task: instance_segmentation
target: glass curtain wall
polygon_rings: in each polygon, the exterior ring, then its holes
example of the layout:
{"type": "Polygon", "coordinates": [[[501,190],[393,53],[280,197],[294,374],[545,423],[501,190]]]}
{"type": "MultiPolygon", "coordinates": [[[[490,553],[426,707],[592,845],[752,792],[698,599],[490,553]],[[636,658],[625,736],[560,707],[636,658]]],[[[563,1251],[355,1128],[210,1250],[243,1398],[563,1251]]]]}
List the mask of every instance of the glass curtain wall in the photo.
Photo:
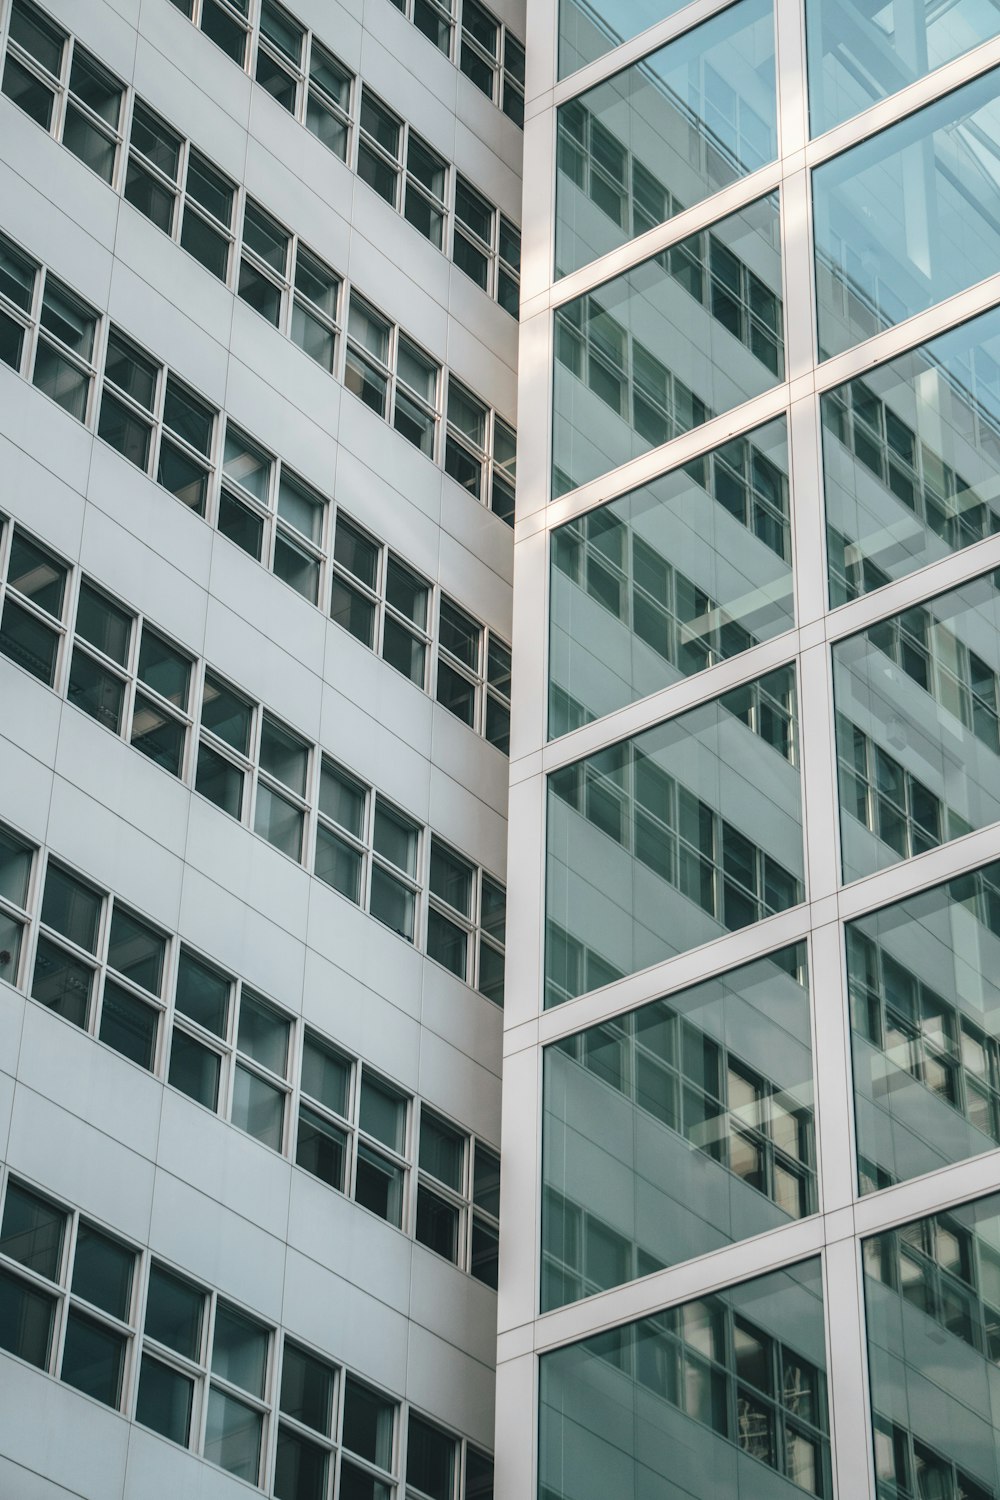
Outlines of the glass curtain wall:
{"type": "Polygon", "coordinates": [[[1000,1500],[1000,331],[1000,0],[529,0],[528,31],[556,40],[528,91],[525,144],[547,207],[525,215],[515,636],[526,661],[513,701],[509,946],[498,1382],[497,1500],[792,1500],[1000,1500]]]}

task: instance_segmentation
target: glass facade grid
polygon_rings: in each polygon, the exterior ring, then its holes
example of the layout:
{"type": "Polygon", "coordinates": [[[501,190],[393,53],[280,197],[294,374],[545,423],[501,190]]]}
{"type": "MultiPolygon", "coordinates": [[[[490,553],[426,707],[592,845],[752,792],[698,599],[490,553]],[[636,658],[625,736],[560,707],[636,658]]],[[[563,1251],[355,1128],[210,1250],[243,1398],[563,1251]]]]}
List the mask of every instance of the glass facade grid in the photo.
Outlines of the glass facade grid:
{"type": "MultiPolygon", "coordinates": [[[[515,690],[510,882],[511,972],[505,1027],[532,1023],[538,1040],[505,1086],[505,1211],[523,1237],[525,1202],[534,1209],[534,1254],[501,1279],[501,1331],[535,1321],[535,1355],[500,1360],[501,1412],[535,1410],[536,1449],[498,1474],[497,1500],[581,1500],[599,1492],[669,1500],[811,1493],[872,1500],[996,1500],[999,1421],[991,1406],[990,1299],[952,1248],[952,1229],[897,1230],[912,1219],[965,1218],[1000,1178],[995,1101],[993,871],[1000,852],[1000,777],[992,731],[1000,625],[992,600],[999,560],[996,317],[998,260],[977,217],[994,196],[997,6],[802,0],[778,7],[777,137],[785,146],[775,238],[781,357],[770,383],[725,421],[691,378],[686,385],[711,409],[685,425],[654,422],[672,388],[654,361],[684,381],[677,337],[657,346],[657,320],[640,298],[700,235],[710,338],[685,327],[711,382],[738,378],[716,325],[754,351],[729,303],[738,283],[723,256],[713,282],[712,230],[761,200],[762,175],[677,208],[636,171],[634,142],[649,123],[622,106],[645,58],[741,7],[701,5],[687,25],[671,23],[680,6],[553,1],[536,7],[560,34],[552,74],[529,87],[527,119],[543,125],[548,217],[525,218],[525,263],[548,265],[548,282],[528,285],[521,347],[549,357],[521,364],[521,569],[515,584],[515,638],[548,642],[546,658],[515,690]],[[817,1208],[795,1220],[680,1263],[626,1232],[651,1205],[639,1152],[658,1132],[685,1140],[683,1108],[665,1120],[686,1076],[638,1038],[638,1018],[766,952],[760,908],[742,926],[705,936],[647,893],[667,886],[686,839],[654,809],[643,736],[673,733],[736,685],[793,756],[802,791],[802,894],[772,941],[809,943],[817,1208]],[[821,1251],[830,1385],[838,1390],[828,1449],[790,1446],[760,1409],[742,1408],[732,1431],[768,1472],[714,1466],[706,1429],[721,1421],[722,1386],[665,1359],[643,1362],[637,1330],[662,1311],[821,1251]],[[772,630],[757,633],[681,559],[672,488],[725,444],[772,424],[788,424],[787,511],[773,530],[787,526],[788,599],[772,630]],[[894,1234],[939,1267],[883,1274],[988,1367],[978,1373],[935,1332],[909,1328],[902,1372],[872,1312],[869,1245],[894,1234]],[[880,742],[844,740],[845,673],[861,651],[869,705],[894,698],[880,742]],[[670,1425],[649,1394],[672,1379],[701,1428],[669,1445],[673,1467],[657,1469],[649,1435],[670,1425]],[[797,671],[795,729],[783,736],[764,678],[781,660],[797,671]],[[541,920],[554,869],[537,858],[540,825],[562,846],[558,901],[541,920]],[[650,557],[648,526],[663,495],[669,545],[650,557]],[[843,229],[845,208],[869,192],[866,226],[843,229]],[[674,605],[689,582],[699,610],[682,618],[674,605]],[[639,1080],[658,1061],[658,1093],[639,1080]],[[837,215],[844,245],[829,254],[837,215]],[[524,1122],[525,1089],[539,1091],[524,1122]]],[[[711,537],[726,565],[749,568],[753,525],[743,519],[742,547],[711,537]]],[[[739,291],[763,280],[760,262],[745,256],[739,291]]],[[[769,788],[753,785],[737,803],[761,811],[769,788]]]]}

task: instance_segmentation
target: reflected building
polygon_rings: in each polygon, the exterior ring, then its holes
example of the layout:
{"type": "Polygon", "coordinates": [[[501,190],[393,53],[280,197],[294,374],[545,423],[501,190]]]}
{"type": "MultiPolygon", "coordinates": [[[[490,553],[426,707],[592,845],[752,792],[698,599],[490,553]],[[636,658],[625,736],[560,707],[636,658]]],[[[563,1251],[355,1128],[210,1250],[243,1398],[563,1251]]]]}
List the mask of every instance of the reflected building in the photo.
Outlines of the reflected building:
{"type": "Polygon", "coordinates": [[[666,0],[535,0],[528,19],[542,37],[526,106],[529,183],[520,382],[522,451],[515,558],[515,691],[512,741],[497,1438],[498,1500],[792,1500],[997,1500],[1000,1495],[1000,529],[1000,4],[919,0],[752,0],[685,7],[666,0]]]}

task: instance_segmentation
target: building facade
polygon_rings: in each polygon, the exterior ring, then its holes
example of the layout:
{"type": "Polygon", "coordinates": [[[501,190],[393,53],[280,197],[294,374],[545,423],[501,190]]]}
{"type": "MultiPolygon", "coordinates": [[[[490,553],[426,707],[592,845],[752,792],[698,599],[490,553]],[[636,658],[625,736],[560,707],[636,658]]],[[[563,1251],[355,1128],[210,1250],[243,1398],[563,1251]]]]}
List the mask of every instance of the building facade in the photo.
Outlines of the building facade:
{"type": "Polygon", "coordinates": [[[803,1494],[847,1500],[983,1500],[1000,1495],[1000,1154],[999,1092],[1000,546],[1000,191],[1000,16],[995,5],[800,1],[533,0],[528,12],[518,494],[496,1450],[499,1500],[781,1500],[803,1494]]]}
{"type": "Polygon", "coordinates": [[[483,1500],[492,1494],[497,1241],[524,19],[516,0],[444,6],[430,0],[2,0],[0,28],[0,1496],[16,1500],[271,1496],[294,1500],[483,1500]]]}

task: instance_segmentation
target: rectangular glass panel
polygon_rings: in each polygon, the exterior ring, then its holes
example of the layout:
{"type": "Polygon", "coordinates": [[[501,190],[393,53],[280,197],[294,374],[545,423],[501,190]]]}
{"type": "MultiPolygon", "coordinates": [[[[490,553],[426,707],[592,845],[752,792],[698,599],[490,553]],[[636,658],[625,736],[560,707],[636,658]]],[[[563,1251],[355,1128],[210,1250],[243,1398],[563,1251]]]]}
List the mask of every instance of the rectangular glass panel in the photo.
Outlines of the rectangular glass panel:
{"type": "Polygon", "coordinates": [[[426,1110],[421,1114],[420,1133],[419,1162],[421,1170],[429,1173],[457,1193],[462,1193],[464,1186],[466,1136],[426,1110]]]}
{"type": "Polygon", "coordinates": [[[284,1076],[287,1064],[290,1022],[245,990],[241,999],[238,1038],[238,1049],[279,1076],[284,1076]]]}
{"type": "Polygon", "coordinates": [[[11,543],[7,574],[8,584],[56,620],[61,620],[68,568],[45,550],[30,540],[19,530],[15,530],[11,543]]]}
{"type": "Polygon", "coordinates": [[[586,0],[559,0],[558,75],[560,79],[611,51],[621,43],[639,34],[655,23],[664,20],[684,8],[688,0],[600,0],[599,5],[586,0]]]}
{"type": "Polygon", "coordinates": [[[209,1391],[204,1453],[209,1461],[253,1484],[258,1482],[263,1422],[262,1414],[213,1385],[209,1391]]]}
{"type": "Polygon", "coordinates": [[[438,1429],[411,1412],[408,1425],[406,1477],[408,1484],[433,1500],[451,1500],[453,1493],[457,1443],[454,1438],[438,1429]]]}
{"type": "Polygon", "coordinates": [[[187,1376],[144,1353],[142,1357],[136,1412],[136,1421],[178,1444],[185,1447],[189,1442],[194,1391],[194,1381],[187,1376]]]}
{"type": "Polygon", "coordinates": [[[201,1360],[202,1323],[205,1301],[205,1293],[155,1263],[150,1270],[144,1327],[146,1335],[186,1358],[195,1361],[201,1360]]]}
{"type": "Polygon", "coordinates": [[[97,936],[102,904],[102,896],[55,864],[50,864],[46,873],[45,887],[42,906],[42,921],[90,953],[96,952],[97,936]]]}
{"type": "Polygon", "coordinates": [[[404,1097],[376,1081],[366,1074],[362,1083],[360,1109],[360,1125],[362,1130],[371,1135],[395,1151],[402,1153],[405,1147],[405,1138],[407,1102],[404,1097]]]}
{"type": "Polygon", "coordinates": [[[79,1227],[74,1260],[72,1292],[124,1322],[129,1320],[135,1253],[83,1221],[79,1227]]]}
{"type": "Polygon", "coordinates": [[[743,0],[559,108],[556,207],[556,277],[576,270],[775,159],[777,148],[773,0],[743,0]]]}
{"type": "Polygon", "coordinates": [[[553,496],[558,496],[741,404],[778,384],[785,374],[778,197],[774,195],[758,201],[563,306],[555,312],[553,443],[553,496]]]}
{"type": "Polygon", "coordinates": [[[550,573],[550,735],[611,712],[786,630],[793,624],[787,425],[783,417],[562,526],[552,533],[550,573]],[[572,723],[567,710],[567,698],[575,706],[572,723]]]}
{"type": "Polygon", "coordinates": [[[0,827],[0,896],[20,907],[26,905],[33,853],[32,848],[0,827]]]}
{"type": "Polygon", "coordinates": [[[840,786],[840,808],[843,878],[850,881],[1000,820],[1000,719],[1000,602],[997,598],[997,575],[988,574],[835,644],[833,656],[840,786]]]}
{"type": "Polygon", "coordinates": [[[12,1180],[8,1185],[0,1229],[0,1251],[41,1276],[53,1281],[59,1281],[66,1213],[12,1180]]]}
{"type": "Polygon", "coordinates": [[[824,360],[995,274],[1000,251],[1000,228],[988,207],[1000,190],[1000,170],[991,151],[982,144],[1000,137],[1000,70],[991,71],[815,169],[813,190],[819,353],[824,360]]]}
{"type": "Polygon", "coordinates": [[[60,1377],[68,1384],[111,1407],[118,1407],[121,1397],[127,1340],[124,1335],[82,1314],[71,1304],[67,1317],[60,1377]]]}
{"type": "Polygon", "coordinates": [[[34,1288],[18,1277],[0,1271],[0,1347],[40,1369],[46,1369],[49,1363],[57,1299],[34,1288]]]}
{"type": "Polygon", "coordinates": [[[347,1376],[345,1386],[343,1427],[343,1443],[347,1449],[384,1470],[390,1469],[392,1464],[393,1434],[396,1404],[358,1383],[353,1377],[347,1376]]]}
{"type": "Polygon", "coordinates": [[[258,1075],[237,1064],[235,1069],[231,1115],[232,1123],[275,1151],[282,1150],[285,1093],[258,1075]]]}
{"type": "Polygon", "coordinates": [[[801,902],[803,898],[802,807],[796,752],[795,670],[789,666],[554,773],[548,779],[546,1005],[554,1005],[801,902]]]}
{"type": "Polygon", "coordinates": [[[816,1474],[809,1492],[821,1497],[831,1494],[821,1262],[814,1258],[691,1303],[615,1328],[542,1356],[540,1366],[539,1423],[539,1493],[554,1500],[607,1500],[608,1496],[654,1495],[699,1500],[722,1500],[722,1496],[767,1496],[769,1500],[800,1495],[801,1471],[792,1448],[759,1441],[760,1426],[774,1430],[792,1401],[783,1391],[751,1392],[738,1379],[738,1365],[733,1350],[737,1330],[761,1349],[773,1365],[794,1369],[815,1386],[816,1398],[811,1418],[794,1423],[816,1446],[816,1474]]]}
{"type": "Polygon", "coordinates": [[[593,1027],[544,1049],[542,1311],[765,1231],[816,1209],[809,995],[804,946],[800,944],[620,1016],[614,1023],[593,1027]],[[740,1169],[748,1144],[761,1170],[752,1181],[740,1169]],[[787,1200],[782,1189],[789,1173],[802,1183],[800,1195],[787,1200]]]}
{"type": "Polygon", "coordinates": [[[1000,1197],[995,1194],[862,1242],[870,1392],[881,1495],[917,1495],[923,1500],[988,1500],[1000,1490],[1000,1456],[995,1437],[1000,1411],[996,1382],[996,1289],[1000,1235],[1000,1197]],[[910,1473],[917,1477],[911,1489],[905,1482],[910,1473]]]}
{"type": "Polygon", "coordinates": [[[217,1306],[212,1357],[212,1371],[230,1383],[259,1398],[263,1397],[266,1374],[269,1338],[268,1330],[221,1301],[217,1306]]]}
{"type": "Polygon", "coordinates": [[[175,1027],[172,1039],[168,1080],[170,1084],[207,1108],[215,1111],[218,1106],[221,1060],[216,1052],[196,1041],[185,1032],[175,1027]]]}
{"type": "Polygon", "coordinates": [[[307,1035],[304,1041],[301,1074],[301,1090],[338,1115],[346,1117],[348,1111],[351,1065],[349,1061],[311,1035],[307,1035]]]}
{"type": "Polygon", "coordinates": [[[139,999],[130,992],[108,979],[105,984],[99,1031],[100,1039],[143,1068],[151,1071],[154,1067],[159,1013],[157,1009],[139,999]]]}
{"type": "Polygon", "coordinates": [[[160,994],[162,973],[167,941],[160,934],[116,904],[111,924],[107,957],[109,965],[137,985],[156,995],[160,994]]]}
{"type": "Polygon", "coordinates": [[[1000,865],[989,865],[851,922],[845,931],[851,1016],[857,1150],[861,1192],[868,1192],[995,1149],[1000,1142],[1000,975],[996,954],[1000,925],[1000,865]]]}

